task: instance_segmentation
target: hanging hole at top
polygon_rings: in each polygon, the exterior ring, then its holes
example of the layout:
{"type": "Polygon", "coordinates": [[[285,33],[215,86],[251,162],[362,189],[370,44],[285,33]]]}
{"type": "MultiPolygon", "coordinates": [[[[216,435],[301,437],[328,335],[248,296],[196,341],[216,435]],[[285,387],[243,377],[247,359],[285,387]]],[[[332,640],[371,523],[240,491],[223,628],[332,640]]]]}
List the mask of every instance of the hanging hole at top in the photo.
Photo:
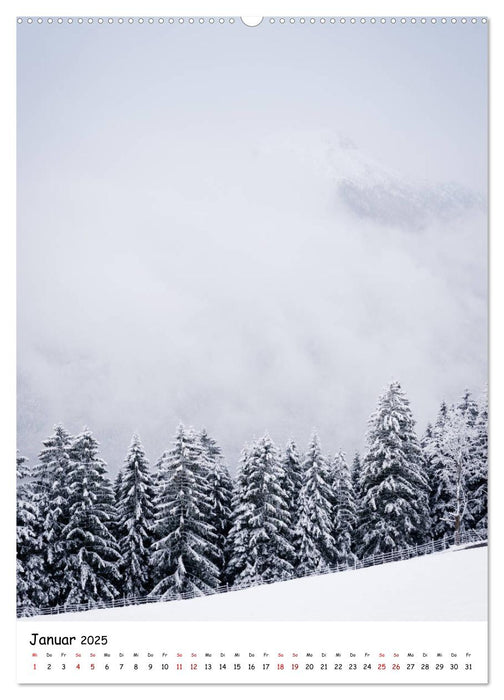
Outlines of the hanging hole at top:
{"type": "Polygon", "coordinates": [[[264,17],[241,17],[241,20],[246,26],[251,27],[255,27],[259,25],[262,21],[264,17]]]}

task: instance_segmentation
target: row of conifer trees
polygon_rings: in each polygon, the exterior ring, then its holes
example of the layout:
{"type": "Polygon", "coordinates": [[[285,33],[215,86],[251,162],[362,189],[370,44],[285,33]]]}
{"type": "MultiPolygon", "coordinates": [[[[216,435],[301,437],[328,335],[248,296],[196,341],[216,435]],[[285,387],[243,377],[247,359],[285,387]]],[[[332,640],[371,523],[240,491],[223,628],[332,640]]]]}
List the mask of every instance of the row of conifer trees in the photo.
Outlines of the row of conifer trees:
{"type": "Polygon", "coordinates": [[[113,484],[99,453],[99,444],[88,429],[73,437],[60,425],[45,442],[33,469],[20,454],[17,460],[17,580],[18,602],[25,614],[40,607],[77,603],[104,603],[118,597],[141,597],[151,594],[168,598],[207,594],[223,584],[244,586],[317,572],[333,566],[345,567],[369,555],[383,553],[459,533],[468,528],[483,530],[487,528],[487,444],[488,411],[486,397],[476,402],[467,391],[460,402],[449,407],[443,403],[436,419],[420,441],[408,400],[398,383],[393,381],[379,399],[377,409],[370,419],[366,451],[362,459],[356,454],[350,466],[342,451],[331,457],[324,454],[316,432],[302,455],[292,439],[281,452],[267,434],[244,447],[236,479],[230,477],[221,449],[208,433],[179,425],[171,447],[163,453],[152,473],[139,437],[134,435],[125,461],[113,484]]]}

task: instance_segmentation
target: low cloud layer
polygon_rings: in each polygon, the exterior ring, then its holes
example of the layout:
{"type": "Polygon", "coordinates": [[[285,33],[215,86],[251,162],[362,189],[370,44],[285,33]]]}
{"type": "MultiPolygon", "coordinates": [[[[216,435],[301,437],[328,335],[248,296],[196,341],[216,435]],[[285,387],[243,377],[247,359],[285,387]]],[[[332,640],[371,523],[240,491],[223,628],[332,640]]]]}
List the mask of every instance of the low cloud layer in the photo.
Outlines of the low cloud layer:
{"type": "MultiPolygon", "coordinates": [[[[429,207],[414,238],[411,209],[401,219],[397,191],[388,192],[382,212],[373,211],[367,198],[367,215],[356,216],[346,197],[335,201],[335,173],[353,150],[325,149],[324,142],[302,133],[293,141],[235,146],[216,175],[196,167],[202,150],[186,153],[187,179],[183,175],[148,196],[151,210],[118,228],[107,225],[121,204],[121,191],[109,187],[102,217],[81,211],[76,236],[73,206],[61,204],[61,238],[33,241],[21,259],[20,330],[19,436],[21,449],[32,454],[53,423],[61,420],[75,431],[86,425],[94,429],[113,468],[120,463],[132,431],[139,431],[153,460],[167,445],[178,421],[206,427],[223,445],[233,466],[243,443],[267,429],[281,444],[292,434],[304,445],[313,426],[319,429],[326,450],[362,448],[368,417],[383,386],[392,378],[401,379],[422,425],[433,415],[441,398],[453,399],[467,385],[474,389],[483,384],[485,372],[485,218],[479,206],[468,207],[464,216],[446,217],[442,206],[429,207]],[[236,181],[234,175],[244,159],[248,166],[236,181]],[[42,267],[38,263],[50,249],[42,267]]],[[[407,190],[419,218],[426,192],[407,190]]],[[[359,201],[364,203],[367,191],[361,178],[359,201]]],[[[201,163],[213,163],[218,154],[209,152],[201,163]]]]}
{"type": "Polygon", "coordinates": [[[243,26],[105,26],[31,27],[25,23],[19,28],[18,447],[33,460],[54,423],[62,422],[74,433],[87,426],[95,432],[112,472],[120,466],[134,430],[139,433],[153,462],[168,445],[179,421],[207,429],[221,444],[233,470],[243,444],[267,430],[281,446],[291,435],[304,447],[316,426],[326,451],[362,449],[369,416],[383,387],[393,378],[402,381],[422,430],[443,399],[455,400],[466,386],[477,393],[486,380],[486,265],[484,64],[482,27],[315,27],[263,25],[255,31],[243,26]]]}

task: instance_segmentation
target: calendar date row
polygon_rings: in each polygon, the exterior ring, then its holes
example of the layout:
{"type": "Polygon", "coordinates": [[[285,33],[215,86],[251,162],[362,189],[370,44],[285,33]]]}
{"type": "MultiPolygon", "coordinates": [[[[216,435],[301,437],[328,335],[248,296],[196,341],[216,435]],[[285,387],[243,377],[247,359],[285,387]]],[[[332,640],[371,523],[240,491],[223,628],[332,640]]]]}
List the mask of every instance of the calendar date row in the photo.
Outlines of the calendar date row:
{"type": "Polygon", "coordinates": [[[124,662],[118,663],[111,662],[103,664],[97,662],[59,663],[42,663],[33,663],[33,670],[48,671],[65,671],[70,670],[80,671],[101,669],[105,671],[185,671],[204,671],[208,672],[215,671],[224,672],[229,670],[253,672],[257,670],[266,671],[380,671],[469,671],[473,669],[472,663],[359,663],[279,663],[164,663],[154,664],[128,663],[124,662]]]}

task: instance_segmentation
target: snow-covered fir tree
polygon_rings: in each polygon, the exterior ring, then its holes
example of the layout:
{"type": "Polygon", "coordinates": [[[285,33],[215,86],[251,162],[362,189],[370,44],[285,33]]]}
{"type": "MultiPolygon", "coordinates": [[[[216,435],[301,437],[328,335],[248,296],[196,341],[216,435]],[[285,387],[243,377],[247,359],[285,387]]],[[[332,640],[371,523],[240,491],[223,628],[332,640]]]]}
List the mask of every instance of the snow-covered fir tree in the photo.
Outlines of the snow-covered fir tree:
{"type": "Polygon", "coordinates": [[[115,508],[114,507],[115,516],[113,522],[110,523],[109,529],[118,543],[121,536],[119,526],[119,515],[117,507],[120,498],[121,492],[121,487],[123,475],[123,465],[121,465],[118,470],[112,486],[114,502],[115,508]]]}
{"type": "MultiPolygon", "coordinates": [[[[476,520],[481,515],[473,511],[478,509],[477,501],[475,499],[474,493],[480,490],[485,480],[485,473],[486,466],[482,467],[481,456],[478,447],[479,439],[479,430],[487,418],[483,417],[483,422],[480,424],[479,417],[480,405],[473,397],[467,388],[462,398],[457,407],[458,411],[464,416],[469,434],[470,444],[465,480],[467,492],[467,509],[465,527],[472,528],[475,526],[476,520]]],[[[484,440],[484,436],[480,435],[484,440]]]]}
{"type": "MultiPolygon", "coordinates": [[[[426,448],[433,436],[433,427],[431,423],[428,423],[425,432],[420,441],[421,449],[424,450],[426,448]]],[[[425,467],[427,476],[430,478],[430,472],[428,464],[428,460],[425,460],[425,467]]]]}
{"type": "Polygon", "coordinates": [[[470,465],[467,480],[469,507],[471,518],[471,527],[478,530],[486,530],[488,526],[488,406],[488,396],[486,390],[479,405],[478,416],[475,425],[475,431],[474,444],[472,452],[472,461],[470,465]]]}
{"type": "Polygon", "coordinates": [[[239,575],[243,577],[248,565],[248,543],[250,530],[251,508],[250,504],[245,501],[245,496],[249,472],[251,471],[252,461],[251,457],[252,445],[246,444],[242,449],[236,478],[233,485],[231,509],[231,527],[228,535],[227,548],[228,554],[227,558],[226,581],[231,584],[236,580],[239,575]]]}
{"type": "Polygon", "coordinates": [[[44,578],[44,562],[42,554],[42,532],[33,485],[32,475],[27,463],[27,459],[18,452],[16,460],[16,489],[17,493],[16,516],[16,563],[17,585],[17,605],[22,607],[24,614],[36,613],[38,607],[47,604],[46,588],[44,578]]]}
{"type": "Polygon", "coordinates": [[[332,461],[331,468],[331,479],[334,505],[333,516],[333,535],[335,542],[336,558],[335,563],[339,566],[352,566],[356,560],[353,545],[353,533],[357,523],[356,503],[350,468],[347,463],[344,452],[340,450],[332,461]]]}
{"type": "Polygon", "coordinates": [[[151,574],[154,576],[152,586],[154,586],[155,576],[152,562],[153,548],[155,543],[159,537],[159,512],[161,503],[160,500],[160,495],[163,490],[163,486],[165,478],[163,467],[168,457],[169,450],[165,449],[153,466],[152,473],[153,486],[155,495],[154,502],[154,519],[153,542],[151,546],[150,561],[149,567],[150,565],[151,574]]]}
{"type": "Polygon", "coordinates": [[[229,534],[232,553],[228,569],[230,579],[236,585],[250,585],[279,580],[283,577],[290,577],[293,572],[292,560],[294,555],[293,548],[289,541],[289,505],[283,485],[283,472],[278,451],[267,433],[243,451],[237,478],[237,484],[233,500],[233,508],[232,527],[229,534]]]}
{"type": "Polygon", "coordinates": [[[428,427],[422,441],[422,447],[425,467],[430,487],[429,501],[431,522],[431,535],[434,540],[453,535],[453,525],[452,518],[449,514],[453,498],[453,476],[448,456],[444,453],[443,433],[449,410],[447,404],[443,401],[433,425],[428,427]]]}
{"type": "Polygon", "coordinates": [[[434,536],[434,520],[432,516],[434,503],[435,491],[433,479],[433,473],[434,469],[431,457],[429,453],[429,448],[432,442],[434,433],[433,425],[428,423],[425,431],[420,441],[421,453],[423,464],[423,471],[429,485],[429,508],[431,532],[430,533],[432,539],[434,536]]]}
{"type": "Polygon", "coordinates": [[[121,556],[120,569],[122,578],[121,591],[123,595],[129,597],[146,595],[150,588],[150,549],[153,539],[155,508],[155,492],[147,458],[139,437],[134,434],[120,476],[116,481],[117,497],[116,501],[118,542],[121,556]]]}
{"type": "Polygon", "coordinates": [[[281,459],[281,466],[283,473],[282,481],[288,506],[288,518],[289,540],[294,552],[294,556],[291,562],[296,570],[298,564],[298,555],[296,551],[296,538],[295,529],[299,516],[299,502],[303,476],[303,469],[302,460],[295,442],[292,437],[287,443],[281,459]]]}
{"type": "Polygon", "coordinates": [[[118,502],[121,496],[122,483],[123,479],[123,467],[120,467],[116,476],[114,480],[113,489],[114,496],[116,504],[118,502]]]}
{"type": "Polygon", "coordinates": [[[457,409],[465,419],[469,443],[465,471],[465,483],[467,494],[467,505],[465,517],[465,526],[471,528],[485,529],[487,522],[487,490],[488,426],[488,400],[486,391],[480,403],[475,400],[467,389],[458,405],[457,409]]]}
{"type": "Polygon", "coordinates": [[[467,388],[457,406],[457,409],[465,419],[467,424],[470,428],[474,428],[477,422],[479,413],[479,409],[477,401],[472,396],[469,390],[467,388]]]}
{"type": "Polygon", "coordinates": [[[284,488],[288,501],[289,509],[293,522],[297,520],[296,516],[299,505],[299,500],[303,477],[303,466],[301,457],[295,441],[291,437],[286,445],[281,460],[281,465],[284,475],[284,488]]]}
{"type": "Polygon", "coordinates": [[[42,541],[45,570],[45,582],[48,605],[53,606],[60,604],[66,585],[62,562],[66,553],[66,540],[63,535],[63,531],[69,521],[70,473],[70,463],[69,452],[71,444],[71,436],[62,425],[56,425],[53,434],[44,441],[34,473],[35,486],[38,505],[40,522],[43,534],[42,541]]]}
{"type": "Polygon", "coordinates": [[[168,457],[168,450],[165,450],[155,463],[152,472],[154,489],[157,495],[160,490],[165,476],[163,469],[163,467],[168,457]]]}
{"type": "Polygon", "coordinates": [[[437,421],[433,429],[433,438],[430,444],[425,447],[432,465],[432,477],[435,494],[433,517],[434,523],[433,528],[434,536],[454,535],[455,541],[459,541],[460,533],[472,526],[471,490],[469,484],[472,473],[477,474],[477,423],[478,415],[477,408],[466,392],[461,402],[446,409],[444,418],[437,421]]]}
{"type": "Polygon", "coordinates": [[[296,525],[296,549],[299,558],[297,573],[301,576],[318,571],[335,564],[337,554],[335,541],[333,535],[333,496],[329,466],[322,453],[318,435],[313,432],[303,463],[303,479],[299,499],[298,519],[296,525]]]}
{"type": "Polygon", "coordinates": [[[113,503],[112,486],[107,476],[105,463],[99,456],[98,443],[89,430],[85,430],[75,438],[69,450],[70,463],[69,474],[69,521],[62,533],[66,541],[64,564],[63,568],[65,584],[64,601],[68,603],[105,602],[109,601],[118,595],[120,576],[118,568],[120,557],[117,543],[111,531],[116,515],[113,503]]]}
{"type": "Polygon", "coordinates": [[[351,476],[352,484],[354,491],[356,502],[357,503],[359,499],[359,485],[362,465],[361,464],[361,458],[358,450],[354,455],[351,468],[351,476]]]}
{"type": "Polygon", "coordinates": [[[153,545],[152,562],[154,581],[153,595],[162,595],[167,599],[189,595],[202,595],[212,592],[219,584],[219,568],[215,563],[220,554],[217,544],[217,534],[210,521],[211,504],[205,479],[208,473],[207,455],[198,436],[194,431],[179,425],[172,447],[165,454],[159,469],[155,541],[153,545]]]}
{"type": "Polygon", "coordinates": [[[428,538],[430,531],[429,504],[429,489],[419,442],[414,429],[415,424],[409,403],[398,382],[392,382],[379,400],[377,409],[371,418],[368,436],[368,450],[363,462],[359,486],[360,496],[357,536],[359,558],[391,551],[420,543],[428,538]]]}
{"type": "Polygon", "coordinates": [[[218,553],[214,562],[219,570],[219,579],[221,584],[226,582],[226,571],[229,552],[227,545],[228,536],[231,525],[232,489],[232,480],[224,460],[221,448],[205,429],[200,432],[199,437],[206,458],[203,462],[207,472],[203,474],[206,493],[210,502],[209,521],[215,531],[216,538],[215,543],[218,553]]]}

